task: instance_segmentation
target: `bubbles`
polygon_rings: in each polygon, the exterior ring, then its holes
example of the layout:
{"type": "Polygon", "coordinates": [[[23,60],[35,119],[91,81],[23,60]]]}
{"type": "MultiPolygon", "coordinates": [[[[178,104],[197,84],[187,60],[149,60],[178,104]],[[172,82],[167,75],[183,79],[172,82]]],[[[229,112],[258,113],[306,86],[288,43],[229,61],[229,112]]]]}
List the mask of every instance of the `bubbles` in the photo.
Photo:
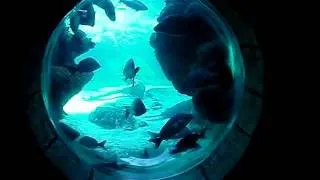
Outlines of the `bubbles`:
{"type": "Polygon", "coordinates": [[[198,0],[182,1],[160,1],[150,0],[123,2],[104,0],[113,3],[107,6],[100,2],[81,1],[61,22],[51,36],[44,60],[42,81],[43,97],[51,120],[58,134],[69,148],[78,156],[81,161],[95,168],[103,174],[107,168],[115,176],[132,179],[159,179],[175,176],[191,169],[203,161],[212,153],[228,131],[236,118],[244,81],[242,59],[235,39],[230,29],[220,18],[215,9],[198,0]],[[151,141],[152,138],[161,138],[161,143],[158,149],[151,141]],[[177,114],[193,114],[190,122],[184,117],[177,114]],[[95,16],[89,16],[84,14],[93,8],[95,16]],[[81,16],[79,21],[69,21],[73,16],[81,16]],[[87,146],[83,146],[80,142],[86,136],[87,146]],[[80,67],[79,63],[89,58],[90,60],[80,67]],[[73,26],[78,28],[70,29],[70,23],[80,23],[73,26]],[[114,9],[116,18],[109,16],[114,9]],[[182,150],[176,154],[172,153],[174,149],[182,150]],[[129,59],[133,59],[133,64],[128,65],[129,59]],[[139,8],[142,2],[147,8],[139,8]],[[200,79],[201,83],[189,83],[200,79]],[[205,132],[205,137],[200,136],[201,132],[205,132]]]}

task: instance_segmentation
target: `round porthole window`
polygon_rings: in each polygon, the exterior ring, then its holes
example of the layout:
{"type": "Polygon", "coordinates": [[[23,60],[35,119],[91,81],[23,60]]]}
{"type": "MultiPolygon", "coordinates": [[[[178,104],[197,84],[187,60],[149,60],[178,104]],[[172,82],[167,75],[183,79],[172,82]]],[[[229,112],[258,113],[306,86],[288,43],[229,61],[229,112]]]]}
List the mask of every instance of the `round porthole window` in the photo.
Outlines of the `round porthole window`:
{"type": "Polygon", "coordinates": [[[228,26],[216,10],[205,1],[191,0],[83,0],[65,16],[53,32],[49,41],[44,59],[42,78],[42,93],[49,117],[59,136],[70,150],[85,164],[94,168],[97,172],[111,176],[117,176],[127,179],[163,179],[184,173],[205,160],[216,148],[233,125],[237,116],[243,90],[244,72],[242,57],[236,39],[228,26]]]}

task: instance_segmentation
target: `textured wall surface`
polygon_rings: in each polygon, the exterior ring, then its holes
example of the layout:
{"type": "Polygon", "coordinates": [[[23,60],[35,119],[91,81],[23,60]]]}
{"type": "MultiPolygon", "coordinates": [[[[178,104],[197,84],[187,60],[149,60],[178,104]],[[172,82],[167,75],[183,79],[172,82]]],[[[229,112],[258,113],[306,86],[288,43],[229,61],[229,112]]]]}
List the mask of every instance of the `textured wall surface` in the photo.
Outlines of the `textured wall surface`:
{"type": "MultiPolygon", "coordinates": [[[[237,18],[237,14],[230,11],[223,7],[219,9],[237,36],[239,43],[244,46],[241,49],[243,54],[246,71],[246,85],[244,97],[239,118],[232,130],[227,136],[216,152],[200,166],[189,172],[178,177],[171,178],[176,180],[183,179],[196,179],[200,180],[200,177],[205,180],[212,179],[221,179],[239,160],[242,154],[250,141],[251,136],[255,128],[261,112],[262,96],[263,82],[262,84],[263,68],[263,61],[252,29],[247,25],[243,23],[237,18]]],[[[51,159],[53,164],[57,166],[67,175],[69,179],[75,179],[77,180],[88,179],[91,171],[89,168],[82,166],[77,158],[60,140],[57,136],[48,118],[43,102],[40,89],[40,60],[39,63],[32,65],[37,68],[30,68],[28,82],[29,86],[29,90],[26,95],[29,96],[29,101],[27,111],[29,118],[30,125],[33,131],[37,141],[44,152],[51,159]]]]}

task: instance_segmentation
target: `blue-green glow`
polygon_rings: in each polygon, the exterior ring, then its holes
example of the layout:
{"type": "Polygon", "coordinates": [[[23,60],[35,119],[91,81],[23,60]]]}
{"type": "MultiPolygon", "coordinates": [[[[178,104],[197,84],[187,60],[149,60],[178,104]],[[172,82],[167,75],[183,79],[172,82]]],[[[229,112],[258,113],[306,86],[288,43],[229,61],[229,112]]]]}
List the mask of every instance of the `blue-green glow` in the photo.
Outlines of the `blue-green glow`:
{"type": "MultiPolygon", "coordinates": [[[[164,153],[177,142],[174,139],[162,143],[163,152],[156,161],[147,160],[143,161],[145,167],[141,168],[142,165],[132,160],[147,147],[152,148],[153,144],[149,142],[150,136],[147,131],[159,132],[161,128],[169,118],[164,118],[159,115],[169,108],[183,101],[190,100],[190,96],[180,94],[166,77],[157,60],[154,51],[149,42],[150,36],[153,32],[153,27],[158,23],[156,19],[165,5],[164,0],[143,0],[143,3],[150,8],[146,11],[134,11],[116,0],[112,0],[116,9],[116,21],[111,21],[105,14],[104,10],[94,4],[95,16],[95,27],[80,25],[79,29],[85,32],[96,44],[95,48],[73,59],[77,63],[87,57],[94,57],[102,67],[95,71],[93,79],[83,87],[81,92],[72,97],[63,107],[67,115],[61,121],[78,130],[82,136],[92,136],[98,141],[106,140],[107,152],[100,149],[94,150],[86,150],[79,146],[77,140],[67,143],[83,161],[89,164],[95,163],[93,152],[107,159],[110,154],[115,154],[119,159],[130,161],[138,167],[134,170],[121,172],[124,177],[136,176],[142,179],[158,179],[176,175],[182,173],[198,164],[211,154],[227,132],[227,125],[210,125],[209,136],[199,143],[202,148],[197,151],[191,151],[180,156],[173,157],[164,153]],[[119,129],[107,130],[88,121],[89,114],[100,106],[117,105],[117,107],[129,105],[135,97],[128,95],[125,90],[132,86],[123,80],[122,69],[129,58],[134,58],[135,64],[141,68],[136,78],[137,83],[144,84],[147,92],[153,96],[144,96],[143,100],[148,110],[144,115],[134,118],[138,121],[146,121],[149,125],[130,131],[119,129]],[[154,98],[162,105],[160,109],[152,109],[154,98]],[[99,96],[95,101],[89,99],[99,96]]],[[[233,36],[229,29],[225,28],[218,15],[208,8],[205,8],[208,19],[221,35],[229,50],[229,64],[236,81],[236,87],[241,89],[243,81],[242,59],[233,36]],[[219,22],[217,25],[212,22],[219,22]]],[[[48,82],[51,48],[55,45],[49,43],[45,58],[42,82],[45,102],[50,115],[49,103],[47,94],[50,89],[48,82]]],[[[110,118],[118,117],[122,110],[110,112],[110,118]]],[[[50,42],[55,43],[53,34],[50,42]]],[[[68,15],[64,20],[68,25],[68,15]]],[[[189,113],[195,112],[192,107],[189,113]]],[[[236,95],[241,96],[242,90],[236,95]]],[[[182,62],[176,66],[183,66],[182,62]]],[[[201,125],[195,123],[194,127],[201,125]]],[[[57,120],[52,120],[54,124],[57,120]]]]}

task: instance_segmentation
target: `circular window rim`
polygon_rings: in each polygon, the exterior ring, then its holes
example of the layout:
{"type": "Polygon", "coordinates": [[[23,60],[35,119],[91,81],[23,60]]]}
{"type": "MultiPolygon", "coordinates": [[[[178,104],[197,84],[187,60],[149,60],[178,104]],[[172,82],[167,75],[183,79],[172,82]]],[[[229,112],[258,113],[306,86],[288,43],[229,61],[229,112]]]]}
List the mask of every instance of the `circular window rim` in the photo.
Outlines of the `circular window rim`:
{"type": "MultiPolygon", "coordinates": [[[[70,11],[61,21],[58,26],[59,28],[60,23],[64,21],[67,16],[68,18],[68,15],[73,11],[70,11]]],[[[52,33],[51,36],[52,37],[54,33],[59,33],[59,31],[56,31],[52,33]]],[[[45,57],[49,55],[49,54],[50,53],[46,52],[46,56],[45,57]]],[[[79,4],[83,3],[81,2],[77,5],[75,6],[78,7],[79,7],[79,4]]],[[[50,51],[49,50],[49,48],[47,48],[46,51],[50,51]]],[[[53,126],[55,126],[55,123],[52,123],[53,126]]],[[[45,102],[45,105],[47,103],[49,102],[45,102]]],[[[220,18],[223,18],[221,15],[220,18]]],[[[53,43],[51,42],[49,41],[49,43],[53,43]]],[[[49,69],[49,66],[45,66],[48,67],[49,69]]],[[[55,128],[54,128],[55,130],[57,129],[55,128]]],[[[52,40],[51,37],[50,39],[52,40]]],[[[194,167],[190,168],[191,169],[194,167]]],[[[45,101],[45,97],[44,100],[45,101]]],[[[229,128],[231,128],[230,126],[229,128]]],[[[226,133],[227,135],[227,132],[226,133]]]]}

